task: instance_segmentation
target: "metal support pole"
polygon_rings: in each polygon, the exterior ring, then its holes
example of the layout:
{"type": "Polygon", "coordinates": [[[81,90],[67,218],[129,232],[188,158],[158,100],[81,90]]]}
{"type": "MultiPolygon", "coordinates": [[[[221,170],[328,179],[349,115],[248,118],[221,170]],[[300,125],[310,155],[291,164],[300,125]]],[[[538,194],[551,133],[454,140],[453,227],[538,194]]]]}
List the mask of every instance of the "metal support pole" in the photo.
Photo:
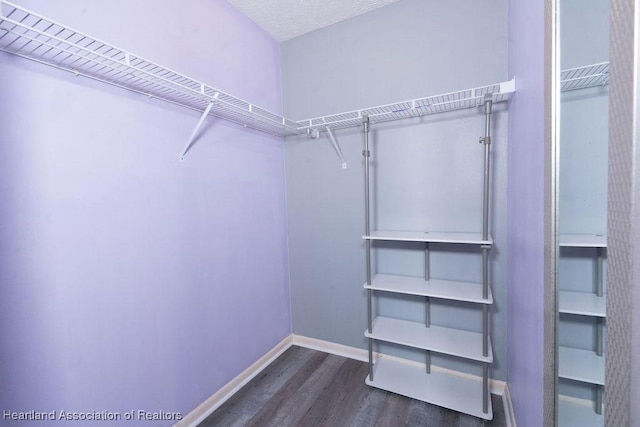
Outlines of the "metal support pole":
{"type": "Polygon", "coordinates": [[[596,385],[596,394],[595,411],[597,414],[602,415],[603,411],[603,386],[601,385],[596,385]]]}
{"type": "Polygon", "coordinates": [[[489,396],[488,373],[488,364],[484,362],[483,367],[483,413],[488,413],[489,396]]]}
{"type": "MultiPolygon", "coordinates": [[[[425,242],[425,281],[430,281],[430,247],[429,242],[425,242]]],[[[431,319],[430,310],[430,298],[425,296],[425,325],[427,328],[430,327],[430,317],[431,319]]],[[[431,353],[428,349],[426,352],[426,372],[428,375],[431,371],[431,353]]]]}
{"type": "Polygon", "coordinates": [[[603,278],[603,248],[596,248],[596,260],[595,269],[596,289],[596,293],[598,297],[602,297],[604,293],[603,278]]]}
{"type": "MultiPolygon", "coordinates": [[[[425,245],[425,281],[430,281],[430,249],[428,241],[425,245]]],[[[430,298],[426,296],[425,305],[425,326],[430,328],[430,298]]]]}
{"type": "MultiPolygon", "coordinates": [[[[601,298],[604,295],[603,274],[603,248],[596,248],[595,276],[596,284],[596,295],[601,298]]],[[[596,354],[599,356],[603,356],[604,346],[604,323],[602,318],[596,318],[596,354]]]]}
{"type": "MultiPolygon", "coordinates": [[[[364,148],[362,153],[364,158],[365,212],[365,234],[367,238],[365,241],[366,263],[366,277],[368,287],[372,286],[371,257],[371,241],[368,237],[370,236],[370,177],[369,162],[370,158],[369,143],[369,118],[367,116],[363,117],[364,133],[364,148]]],[[[372,334],[372,291],[369,287],[367,290],[367,323],[368,333],[372,334]]],[[[373,382],[373,339],[368,337],[368,358],[369,380],[373,382]]]]}
{"type": "Polygon", "coordinates": [[[604,327],[602,318],[596,318],[596,356],[603,356],[604,352],[603,348],[604,346],[604,327]]]}
{"type": "Polygon", "coordinates": [[[484,245],[482,248],[482,299],[488,299],[489,288],[488,284],[489,280],[489,251],[490,247],[484,245]]]}
{"type": "MultiPolygon", "coordinates": [[[[489,251],[488,247],[482,247],[482,275],[483,297],[484,299],[488,298],[488,266],[489,260],[488,251],[489,251]]],[[[488,356],[489,339],[488,328],[488,305],[483,303],[482,322],[482,330],[483,352],[483,356],[486,357],[488,356]]]]}
{"type": "MultiPolygon", "coordinates": [[[[489,218],[490,184],[490,161],[491,127],[492,101],[491,95],[486,95],[484,104],[485,110],[485,129],[484,136],[479,140],[484,146],[483,194],[483,209],[482,232],[482,240],[487,241],[489,238],[489,218]]],[[[482,291],[483,299],[488,299],[489,263],[489,252],[490,246],[482,246],[482,291]]],[[[482,312],[483,357],[487,357],[489,345],[488,324],[488,305],[483,303],[482,312]]],[[[488,413],[489,398],[488,375],[488,363],[483,363],[483,413],[488,413]]]]}
{"type": "Polygon", "coordinates": [[[482,315],[483,344],[482,347],[483,353],[483,357],[487,357],[488,355],[489,340],[488,333],[488,305],[483,304],[482,309],[483,310],[482,315]]]}
{"type": "Polygon", "coordinates": [[[483,186],[483,215],[482,236],[483,240],[488,240],[489,208],[489,195],[490,159],[490,153],[491,135],[490,131],[491,125],[492,101],[490,97],[485,100],[485,135],[481,139],[481,141],[484,145],[484,163],[483,186]]]}

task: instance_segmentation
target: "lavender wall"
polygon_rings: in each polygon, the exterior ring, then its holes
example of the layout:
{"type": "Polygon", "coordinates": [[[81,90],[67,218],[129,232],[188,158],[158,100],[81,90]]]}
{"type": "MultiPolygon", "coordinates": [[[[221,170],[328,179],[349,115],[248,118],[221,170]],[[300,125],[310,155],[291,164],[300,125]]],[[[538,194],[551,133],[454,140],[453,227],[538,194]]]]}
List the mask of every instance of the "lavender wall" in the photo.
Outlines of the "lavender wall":
{"type": "MultiPolygon", "coordinates": [[[[177,156],[199,117],[196,113],[5,54],[0,54],[0,321],[0,411],[40,411],[179,411],[185,415],[288,335],[291,330],[288,279],[283,140],[211,119],[183,164],[177,156]]],[[[194,0],[187,8],[165,0],[22,1],[21,5],[275,111],[281,110],[279,45],[224,1],[194,0]]],[[[127,425],[172,425],[172,421],[127,423],[127,425]]],[[[39,423],[2,420],[1,425],[35,425],[39,423]]]]}
{"type": "Polygon", "coordinates": [[[517,76],[518,80],[517,94],[510,104],[509,115],[508,189],[508,266],[507,281],[509,285],[508,298],[508,380],[518,426],[543,426],[543,387],[545,343],[544,339],[545,227],[545,79],[545,2],[524,2],[517,0],[509,0],[509,74],[517,76]]]}

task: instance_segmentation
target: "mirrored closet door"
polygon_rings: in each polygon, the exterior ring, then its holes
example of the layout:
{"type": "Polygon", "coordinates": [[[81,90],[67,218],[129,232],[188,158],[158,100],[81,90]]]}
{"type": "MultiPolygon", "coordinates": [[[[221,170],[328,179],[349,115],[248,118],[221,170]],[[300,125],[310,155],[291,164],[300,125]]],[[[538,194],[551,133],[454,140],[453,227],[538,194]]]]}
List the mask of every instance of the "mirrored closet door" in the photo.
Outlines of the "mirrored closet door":
{"type": "Polygon", "coordinates": [[[558,371],[558,423],[559,427],[580,426],[604,426],[605,360],[606,309],[607,207],[608,86],[609,73],[608,52],[609,17],[608,0],[559,0],[561,90],[559,110],[559,183],[558,206],[559,253],[558,266],[558,336],[557,349],[558,371]]]}

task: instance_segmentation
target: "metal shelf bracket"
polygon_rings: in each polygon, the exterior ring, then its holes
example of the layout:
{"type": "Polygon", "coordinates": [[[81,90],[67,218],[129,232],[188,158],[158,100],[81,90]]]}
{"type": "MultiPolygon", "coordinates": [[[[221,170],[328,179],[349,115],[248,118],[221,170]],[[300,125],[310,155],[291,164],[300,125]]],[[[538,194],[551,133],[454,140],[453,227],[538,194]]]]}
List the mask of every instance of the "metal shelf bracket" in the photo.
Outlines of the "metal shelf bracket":
{"type": "Polygon", "coordinates": [[[186,153],[189,149],[194,141],[198,132],[215,103],[217,102],[219,94],[220,93],[216,92],[213,97],[213,98],[207,106],[196,125],[188,140],[180,154],[180,162],[184,161],[184,157],[186,153]]]}
{"type": "Polygon", "coordinates": [[[310,138],[315,139],[319,139],[320,137],[320,133],[319,129],[307,129],[306,131],[310,138]]]}
{"type": "Polygon", "coordinates": [[[326,130],[333,147],[340,159],[342,163],[342,168],[345,169],[347,168],[347,164],[345,160],[341,149],[339,144],[336,139],[332,131],[329,126],[326,126],[326,130]]]}

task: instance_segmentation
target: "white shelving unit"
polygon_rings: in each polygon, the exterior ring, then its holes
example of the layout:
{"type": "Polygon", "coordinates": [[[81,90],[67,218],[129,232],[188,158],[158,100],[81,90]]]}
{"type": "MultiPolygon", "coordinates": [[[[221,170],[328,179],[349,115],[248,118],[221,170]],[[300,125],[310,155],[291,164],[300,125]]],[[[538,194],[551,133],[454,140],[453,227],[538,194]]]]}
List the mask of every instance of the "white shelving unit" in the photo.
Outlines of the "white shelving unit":
{"type": "MultiPolygon", "coordinates": [[[[493,241],[488,231],[489,209],[489,191],[491,111],[494,97],[489,93],[484,97],[485,133],[481,140],[484,150],[482,233],[468,233],[431,231],[371,230],[370,220],[369,131],[370,119],[361,112],[335,117],[335,121],[346,126],[352,119],[364,122],[365,222],[365,246],[367,279],[364,287],[367,291],[367,329],[364,336],[368,339],[369,355],[369,374],[366,381],[368,385],[421,400],[488,420],[493,418],[488,381],[489,364],[493,362],[493,354],[488,331],[488,309],[493,300],[488,282],[489,254],[493,241]],[[430,275],[430,252],[432,245],[475,246],[482,255],[482,279],[477,283],[432,279],[430,275]],[[372,246],[376,241],[417,242],[424,244],[425,260],[425,278],[383,274],[375,274],[372,270],[372,246]],[[481,332],[431,325],[431,301],[440,299],[458,301],[476,306],[482,313],[482,325],[481,332]],[[374,317],[372,300],[379,293],[409,295],[425,298],[425,322],[418,322],[380,316],[374,317]],[[468,376],[455,376],[431,371],[431,352],[480,363],[483,369],[482,381],[478,381],[468,376]],[[424,365],[418,367],[407,361],[403,362],[382,357],[373,363],[373,342],[390,343],[424,351],[426,358],[424,365]]],[[[477,100],[460,106],[477,106],[477,100]]],[[[387,119],[382,113],[378,118],[387,119]]],[[[308,125],[314,127],[313,119],[308,125]]]]}
{"type": "MultiPolygon", "coordinates": [[[[606,235],[586,234],[559,234],[559,247],[564,248],[585,248],[593,250],[595,266],[594,271],[596,286],[596,292],[559,291],[559,312],[567,315],[586,316],[595,318],[596,324],[596,349],[589,350],[559,346],[558,351],[558,378],[565,379],[589,384],[596,388],[596,401],[593,407],[565,402],[559,406],[559,422],[561,427],[576,425],[593,426],[603,425],[602,406],[602,396],[605,383],[605,361],[603,349],[604,343],[604,324],[606,316],[606,298],[604,294],[603,271],[603,252],[607,245],[606,235]],[[578,420],[583,420],[586,424],[576,424],[578,420]]],[[[584,287],[590,289],[592,284],[584,287]]]]}
{"type": "MultiPolygon", "coordinates": [[[[591,283],[573,287],[572,289],[585,289],[580,292],[562,290],[562,282],[558,294],[558,309],[560,314],[575,316],[587,316],[595,319],[596,327],[596,349],[592,350],[579,349],[560,346],[558,350],[558,378],[589,384],[596,388],[596,400],[593,405],[583,405],[572,403],[564,396],[559,396],[558,421],[560,427],[585,426],[604,426],[604,419],[602,412],[602,397],[604,386],[604,371],[603,338],[606,315],[606,298],[604,294],[603,273],[603,252],[606,247],[606,235],[584,234],[559,234],[559,244],[560,248],[582,248],[594,250],[596,292],[590,292],[593,286],[591,283]]],[[[605,87],[609,84],[609,62],[603,62],[561,71],[560,86],[562,93],[583,89],[605,87]]]]}

